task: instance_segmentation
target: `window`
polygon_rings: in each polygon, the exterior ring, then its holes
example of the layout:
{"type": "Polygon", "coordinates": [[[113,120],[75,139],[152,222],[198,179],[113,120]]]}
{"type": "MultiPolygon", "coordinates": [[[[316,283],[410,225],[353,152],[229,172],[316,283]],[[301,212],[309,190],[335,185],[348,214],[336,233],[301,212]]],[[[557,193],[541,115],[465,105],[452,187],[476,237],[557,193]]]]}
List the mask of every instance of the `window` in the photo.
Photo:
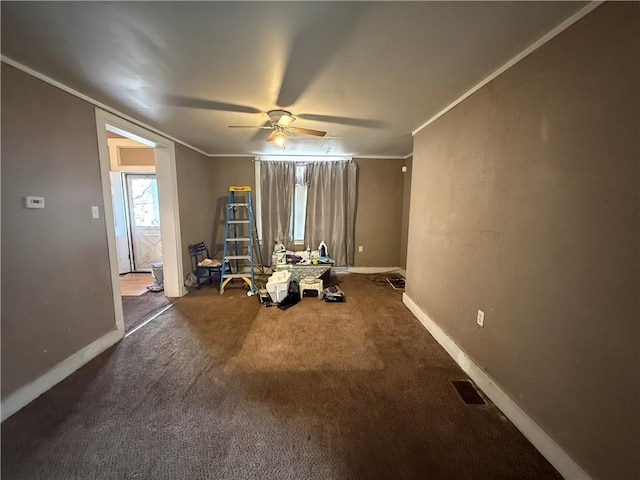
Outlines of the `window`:
{"type": "MultiPolygon", "coordinates": [[[[255,195],[256,219],[259,242],[263,245],[263,241],[270,242],[283,240],[271,231],[271,226],[266,226],[268,233],[263,232],[261,199],[263,186],[262,182],[261,167],[262,161],[276,161],[293,162],[295,165],[295,182],[293,196],[291,200],[291,215],[289,219],[289,228],[292,233],[294,242],[297,246],[304,245],[305,237],[306,210],[308,197],[307,174],[307,167],[305,163],[315,161],[339,161],[350,160],[350,158],[342,157],[312,157],[308,156],[294,157],[290,156],[284,157],[265,156],[256,158],[255,165],[255,179],[256,191],[255,195]]],[[[281,232],[283,229],[281,224],[275,227],[281,232]]]]}
{"type": "Polygon", "coordinates": [[[291,228],[291,232],[293,232],[293,240],[295,243],[304,242],[304,235],[306,214],[307,196],[307,186],[305,182],[305,165],[296,165],[296,183],[292,203],[291,228]]]}
{"type": "Polygon", "coordinates": [[[149,175],[127,174],[126,178],[129,190],[129,199],[131,212],[132,222],[135,227],[160,227],[160,221],[157,182],[155,175],[149,175]]]}

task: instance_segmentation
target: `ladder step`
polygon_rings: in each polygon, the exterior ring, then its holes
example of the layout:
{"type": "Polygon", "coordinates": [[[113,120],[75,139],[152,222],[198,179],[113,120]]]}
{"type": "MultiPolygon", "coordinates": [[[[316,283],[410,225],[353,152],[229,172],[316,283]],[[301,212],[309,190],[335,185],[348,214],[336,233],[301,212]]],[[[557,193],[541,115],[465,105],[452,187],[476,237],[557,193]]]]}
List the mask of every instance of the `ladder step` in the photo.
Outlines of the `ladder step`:
{"type": "Polygon", "coordinates": [[[249,273],[239,273],[225,274],[224,273],[223,278],[241,278],[250,277],[251,275],[250,271],[249,273]]]}
{"type": "Polygon", "coordinates": [[[252,240],[248,237],[237,237],[235,238],[227,238],[226,241],[230,241],[231,242],[236,241],[240,242],[241,241],[248,241],[252,240]]]}
{"type": "Polygon", "coordinates": [[[234,224],[248,224],[249,222],[249,220],[229,220],[229,222],[227,223],[234,224]]]}
{"type": "Polygon", "coordinates": [[[247,203],[229,203],[228,206],[239,206],[246,207],[250,205],[247,203]]]}
{"type": "Polygon", "coordinates": [[[251,256],[247,255],[227,255],[225,258],[225,260],[234,260],[245,259],[250,260],[251,258],[251,256]]]}

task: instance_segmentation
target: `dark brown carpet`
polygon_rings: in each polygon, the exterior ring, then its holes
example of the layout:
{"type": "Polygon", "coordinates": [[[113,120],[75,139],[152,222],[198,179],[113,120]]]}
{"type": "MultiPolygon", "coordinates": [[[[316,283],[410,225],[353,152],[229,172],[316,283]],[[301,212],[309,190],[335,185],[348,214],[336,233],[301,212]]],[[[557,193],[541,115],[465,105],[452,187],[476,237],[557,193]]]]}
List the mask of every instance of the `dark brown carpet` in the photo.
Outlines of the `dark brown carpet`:
{"type": "Polygon", "coordinates": [[[128,332],[137,326],[163,307],[174,302],[177,298],[166,297],[163,292],[152,292],[150,291],[138,296],[122,296],[122,301],[125,331],[128,332]]]}
{"type": "Polygon", "coordinates": [[[11,479],[537,479],[562,478],[494,406],[466,406],[449,381],[466,377],[401,302],[401,295],[388,286],[378,286],[363,276],[350,275],[339,277],[348,302],[330,304],[308,297],[286,311],[261,306],[256,297],[247,297],[241,289],[229,287],[222,297],[212,288],[204,288],[180,299],[167,311],[3,423],[2,428],[2,479],[11,479]]]}

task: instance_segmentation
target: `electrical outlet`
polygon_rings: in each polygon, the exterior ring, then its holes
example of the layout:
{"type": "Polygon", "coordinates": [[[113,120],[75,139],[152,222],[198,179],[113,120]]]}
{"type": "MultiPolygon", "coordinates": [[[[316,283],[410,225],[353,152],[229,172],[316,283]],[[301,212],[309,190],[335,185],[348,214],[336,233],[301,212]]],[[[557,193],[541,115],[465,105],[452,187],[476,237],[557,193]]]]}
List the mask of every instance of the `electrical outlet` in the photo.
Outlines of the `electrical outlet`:
{"type": "Polygon", "coordinates": [[[481,327],[485,326],[484,325],[484,312],[480,310],[478,310],[477,317],[477,324],[481,327]]]}
{"type": "Polygon", "coordinates": [[[361,245],[362,246],[358,246],[358,252],[363,252],[363,246],[361,245]]]}

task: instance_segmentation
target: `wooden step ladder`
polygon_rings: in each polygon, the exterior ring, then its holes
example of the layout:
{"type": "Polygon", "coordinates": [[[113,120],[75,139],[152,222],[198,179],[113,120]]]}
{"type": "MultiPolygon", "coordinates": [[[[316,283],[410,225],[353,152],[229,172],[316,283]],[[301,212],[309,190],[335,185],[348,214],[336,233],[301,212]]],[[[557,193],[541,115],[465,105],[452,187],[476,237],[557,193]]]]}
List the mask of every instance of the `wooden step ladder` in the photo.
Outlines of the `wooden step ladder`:
{"type": "Polygon", "coordinates": [[[220,278],[220,294],[224,293],[225,286],[234,279],[242,279],[248,284],[251,293],[256,293],[255,280],[255,267],[254,248],[257,243],[256,238],[255,219],[252,198],[251,186],[230,186],[226,211],[225,238],[223,250],[223,265],[230,264],[231,272],[222,274],[220,278]],[[239,201],[236,197],[237,192],[244,193],[244,201],[239,201]]]}

